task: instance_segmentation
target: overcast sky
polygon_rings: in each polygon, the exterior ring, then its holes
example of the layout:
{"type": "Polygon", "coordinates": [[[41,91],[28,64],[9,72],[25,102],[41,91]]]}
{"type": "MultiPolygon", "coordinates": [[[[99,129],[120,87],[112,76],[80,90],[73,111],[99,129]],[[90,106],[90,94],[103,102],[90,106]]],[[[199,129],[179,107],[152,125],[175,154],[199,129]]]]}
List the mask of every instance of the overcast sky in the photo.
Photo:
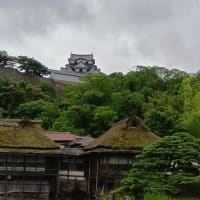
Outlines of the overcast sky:
{"type": "Polygon", "coordinates": [[[35,58],[40,61],[49,68],[58,69],[66,64],[68,58],[71,52],[83,54],[93,53],[96,60],[97,66],[101,68],[102,72],[109,73],[117,71],[126,72],[132,69],[137,65],[155,65],[195,72],[200,69],[200,0],[0,0],[0,49],[5,50],[12,55],[24,55],[35,58]]]}

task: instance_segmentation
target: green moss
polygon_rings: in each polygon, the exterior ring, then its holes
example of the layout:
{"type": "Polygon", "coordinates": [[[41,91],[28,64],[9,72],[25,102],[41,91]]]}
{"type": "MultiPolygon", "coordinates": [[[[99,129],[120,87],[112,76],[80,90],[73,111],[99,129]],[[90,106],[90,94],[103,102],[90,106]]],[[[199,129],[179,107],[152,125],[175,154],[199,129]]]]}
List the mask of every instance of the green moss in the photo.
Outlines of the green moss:
{"type": "Polygon", "coordinates": [[[127,127],[127,120],[125,120],[114,124],[114,126],[98,138],[96,139],[87,146],[86,149],[92,149],[101,147],[113,149],[127,149],[125,150],[132,149],[141,149],[149,145],[155,141],[159,139],[159,137],[151,132],[146,131],[146,130],[141,127],[138,128],[134,127],[127,127]]]}
{"type": "Polygon", "coordinates": [[[30,153],[35,151],[39,153],[39,151],[44,152],[48,152],[50,151],[59,149],[59,146],[49,139],[45,134],[43,130],[38,124],[34,124],[31,126],[20,127],[20,126],[17,128],[13,126],[13,122],[7,122],[5,123],[0,123],[0,152],[14,152],[12,151],[19,152],[26,152],[30,153]]]}
{"type": "Polygon", "coordinates": [[[12,153],[27,154],[27,153],[30,154],[60,154],[63,152],[59,149],[38,149],[24,148],[26,149],[20,148],[0,148],[0,154],[3,153],[12,153]]]}

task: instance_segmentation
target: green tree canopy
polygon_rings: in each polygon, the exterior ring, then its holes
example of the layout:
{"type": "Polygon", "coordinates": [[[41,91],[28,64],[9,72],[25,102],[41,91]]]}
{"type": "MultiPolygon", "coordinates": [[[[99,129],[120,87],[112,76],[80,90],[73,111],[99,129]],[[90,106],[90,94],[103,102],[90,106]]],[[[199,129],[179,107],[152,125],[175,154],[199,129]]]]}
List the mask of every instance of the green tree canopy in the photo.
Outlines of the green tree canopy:
{"type": "Polygon", "coordinates": [[[0,67],[4,67],[11,66],[14,64],[14,57],[13,57],[9,55],[8,54],[6,51],[0,51],[0,67]]]}
{"type": "Polygon", "coordinates": [[[199,148],[200,144],[200,140],[194,137],[187,133],[178,133],[171,136],[167,136],[161,139],[143,150],[142,154],[137,157],[138,162],[135,162],[132,169],[128,172],[123,180],[123,186],[117,191],[123,194],[128,194],[131,196],[137,196],[137,193],[143,193],[147,192],[158,193],[177,194],[184,193],[184,189],[189,186],[197,186],[200,190],[200,174],[199,176],[200,152],[199,148]]]}
{"type": "Polygon", "coordinates": [[[49,74],[48,69],[47,67],[46,67],[41,63],[33,58],[31,58],[24,56],[18,56],[17,61],[19,70],[28,74],[38,76],[45,76],[49,74]]]}
{"type": "Polygon", "coordinates": [[[18,84],[17,84],[13,82],[3,81],[0,80],[0,107],[2,107],[4,111],[3,113],[4,117],[13,117],[13,114],[16,108],[25,100],[24,91],[19,88],[18,84]]]}
{"type": "Polygon", "coordinates": [[[21,104],[18,108],[16,112],[16,116],[18,116],[20,118],[25,118],[32,119],[39,118],[43,110],[44,105],[45,107],[46,102],[42,100],[34,100],[36,101],[31,101],[21,104]]]}
{"type": "MultiPolygon", "coordinates": [[[[7,117],[5,118],[13,117],[11,118],[18,117],[22,117],[29,118],[33,119],[30,112],[27,110],[25,113],[25,108],[32,110],[32,106],[35,107],[35,104],[39,103],[39,101],[43,101],[46,104],[50,103],[58,105],[55,108],[59,110],[58,106],[59,98],[56,97],[55,91],[52,87],[52,86],[48,84],[34,85],[31,84],[23,81],[18,83],[19,82],[6,81],[5,79],[4,81],[0,80],[0,108],[2,108],[1,114],[4,115],[1,117],[7,117]]],[[[35,117],[35,114],[32,115],[35,117]]],[[[39,114],[36,115],[39,116],[39,114]]],[[[40,106],[42,105],[37,105],[40,106]]]]}

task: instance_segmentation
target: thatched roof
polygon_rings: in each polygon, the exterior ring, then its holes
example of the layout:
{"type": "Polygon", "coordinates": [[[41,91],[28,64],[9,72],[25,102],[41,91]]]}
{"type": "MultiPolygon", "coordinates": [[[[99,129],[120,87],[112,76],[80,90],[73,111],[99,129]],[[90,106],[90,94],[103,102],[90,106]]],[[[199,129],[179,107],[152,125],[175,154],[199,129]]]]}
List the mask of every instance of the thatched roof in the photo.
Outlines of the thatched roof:
{"type": "Polygon", "coordinates": [[[0,153],[3,152],[27,153],[58,153],[59,151],[59,146],[52,141],[46,136],[44,131],[41,127],[39,121],[28,120],[14,119],[3,119],[1,120],[0,121],[0,153]]]}
{"type": "Polygon", "coordinates": [[[142,148],[147,146],[159,139],[159,137],[153,133],[145,130],[139,123],[140,122],[130,119],[128,119],[114,124],[111,128],[102,135],[90,143],[85,149],[88,150],[98,149],[102,151],[104,150],[102,149],[113,150],[141,150],[142,148]]]}

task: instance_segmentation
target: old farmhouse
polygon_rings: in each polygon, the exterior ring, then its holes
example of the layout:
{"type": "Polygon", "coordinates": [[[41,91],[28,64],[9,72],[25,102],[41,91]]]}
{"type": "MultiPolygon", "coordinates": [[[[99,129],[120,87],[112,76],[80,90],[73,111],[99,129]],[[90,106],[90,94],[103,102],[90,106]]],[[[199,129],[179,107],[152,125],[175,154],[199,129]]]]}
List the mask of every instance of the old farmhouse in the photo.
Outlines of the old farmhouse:
{"type": "Polygon", "coordinates": [[[109,191],[119,186],[123,173],[131,168],[133,163],[136,162],[135,156],[140,153],[142,149],[160,138],[153,133],[145,130],[136,118],[132,118],[115,123],[111,128],[98,138],[94,139],[89,136],[83,137],[77,136],[68,132],[64,133],[45,133],[40,126],[40,122],[35,120],[9,119],[4,119],[0,120],[0,194],[17,193],[32,193],[56,195],[65,192],[69,195],[76,194],[77,189],[85,194],[90,199],[94,199],[100,195],[109,191]]]}
{"type": "Polygon", "coordinates": [[[44,132],[40,126],[40,122],[36,121],[15,119],[16,120],[8,119],[0,120],[0,194],[17,193],[26,193],[30,192],[43,193],[50,193],[54,194],[58,193],[58,166],[59,162],[58,160],[58,156],[60,152],[59,146],[50,140],[44,133],[44,132]]]}
{"type": "Polygon", "coordinates": [[[86,159],[88,164],[87,168],[86,177],[88,181],[88,185],[91,197],[96,197],[111,190],[120,186],[120,182],[124,173],[129,170],[132,166],[134,162],[138,161],[134,158],[137,154],[141,153],[142,149],[147,146],[159,139],[159,137],[151,132],[145,130],[137,119],[138,118],[132,118],[115,123],[111,128],[102,135],[90,143],[85,149],[87,153],[86,159]]]}

